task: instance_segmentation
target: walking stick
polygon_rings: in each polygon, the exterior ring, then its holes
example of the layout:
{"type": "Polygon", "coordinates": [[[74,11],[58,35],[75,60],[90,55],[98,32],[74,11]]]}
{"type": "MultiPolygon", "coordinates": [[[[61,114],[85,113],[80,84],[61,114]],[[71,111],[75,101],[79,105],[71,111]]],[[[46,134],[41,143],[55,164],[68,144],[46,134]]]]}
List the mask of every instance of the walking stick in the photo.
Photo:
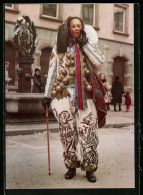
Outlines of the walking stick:
{"type": "Polygon", "coordinates": [[[49,134],[48,121],[48,105],[46,105],[46,112],[47,126],[47,139],[48,153],[48,165],[49,171],[49,175],[51,175],[50,170],[50,155],[49,142],[49,134]]]}

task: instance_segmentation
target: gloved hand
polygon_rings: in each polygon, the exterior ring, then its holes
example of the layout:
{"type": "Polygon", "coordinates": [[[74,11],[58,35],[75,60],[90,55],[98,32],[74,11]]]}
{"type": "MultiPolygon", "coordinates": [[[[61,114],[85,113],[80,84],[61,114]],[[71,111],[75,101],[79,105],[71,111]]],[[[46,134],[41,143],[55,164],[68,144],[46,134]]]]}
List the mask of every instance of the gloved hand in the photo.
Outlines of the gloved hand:
{"type": "Polygon", "coordinates": [[[81,30],[82,37],[80,38],[76,38],[76,39],[79,43],[80,47],[82,47],[87,44],[86,32],[83,30],[81,30]]]}
{"type": "Polygon", "coordinates": [[[51,103],[51,99],[49,98],[44,98],[42,102],[42,105],[45,110],[46,110],[46,104],[48,107],[48,109],[51,103]]]}

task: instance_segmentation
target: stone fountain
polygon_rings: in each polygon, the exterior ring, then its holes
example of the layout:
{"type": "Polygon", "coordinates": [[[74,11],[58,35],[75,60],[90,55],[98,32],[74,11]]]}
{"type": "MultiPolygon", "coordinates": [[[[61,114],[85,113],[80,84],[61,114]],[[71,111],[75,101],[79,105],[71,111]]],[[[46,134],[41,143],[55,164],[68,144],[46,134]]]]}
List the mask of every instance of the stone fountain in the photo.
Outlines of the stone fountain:
{"type": "Polygon", "coordinates": [[[18,92],[16,93],[6,93],[6,110],[7,116],[13,116],[17,121],[20,117],[19,121],[23,118],[27,118],[27,121],[36,116],[39,120],[39,116],[45,115],[45,112],[42,106],[43,94],[37,93],[31,93],[32,68],[31,67],[34,62],[33,54],[35,50],[37,43],[37,36],[35,27],[33,21],[30,20],[29,16],[23,15],[25,16],[20,16],[17,20],[14,32],[13,44],[17,53],[17,63],[19,64],[19,68],[17,69],[18,79],[18,92]]]}

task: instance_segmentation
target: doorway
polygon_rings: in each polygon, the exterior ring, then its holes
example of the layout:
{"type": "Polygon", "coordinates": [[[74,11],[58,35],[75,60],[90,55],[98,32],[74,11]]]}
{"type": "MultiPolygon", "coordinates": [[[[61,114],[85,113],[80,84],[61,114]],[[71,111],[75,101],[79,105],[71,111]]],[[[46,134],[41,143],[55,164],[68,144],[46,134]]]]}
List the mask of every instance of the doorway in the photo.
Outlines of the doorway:
{"type": "Polygon", "coordinates": [[[123,57],[118,57],[120,56],[114,58],[113,67],[113,73],[112,84],[116,76],[119,76],[120,77],[120,81],[124,87],[124,81],[125,67],[125,63],[127,60],[123,57]]]}
{"type": "Polygon", "coordinates": [[[47,47],[41,50],[40,62],[41,70],[41,78],[43,81],[43,74],[44,72],[48,72],[49,68],[50,55],[51,55],[52,48],[51,47],[47,47]]]}

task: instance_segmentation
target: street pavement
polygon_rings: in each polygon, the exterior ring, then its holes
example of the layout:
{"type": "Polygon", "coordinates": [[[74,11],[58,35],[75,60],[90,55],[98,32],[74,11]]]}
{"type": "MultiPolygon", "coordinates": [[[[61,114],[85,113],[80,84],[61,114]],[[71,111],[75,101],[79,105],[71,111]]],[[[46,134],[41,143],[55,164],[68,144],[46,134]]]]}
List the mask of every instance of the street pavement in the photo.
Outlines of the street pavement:
{"type": "MultiPolygon", "coordinates": [[[[134,125],[130,125],[125,127],[119,128],[103,128],[98,131],[99,141],[98,149],[99,159],[99,164],[98,169],[96,173],[97,181],[96,183],[92,183],[88,182],[85,176],[85,172],[77,168],[77,173],[75,177],[71,180],[67,180],[63,177],[66,172],[62,156],[62,146],[58,132],[54,133],[50,133],[50,153],[51,175],[48,174],[48,162],[47,141],[47,137],[46,133],[37,133],[29,135],[6,136],[6,189],[67,189],[96,188],[135,188],[134,169],[134,125]]],[[[79,158],[80,156],[80,152],[78,152],[79,158]]]]}
{"type": "MultiPolygon", "coordinates": [[[[62,156],[63,149],[61,144],[58,130],[58,126],[56,122],[49,122],[50,136],[50,153],[51,171],[51,175],[48,174],[48,157],[47,144],[46,123],[36,124],[6,124],[6,189],[67,189],[96,188],[135,188],[134,169],[134,108],[132,105],[130,112],[126,112],[125,106],[122,106],[122,111],[114,113],[112,105],[111,110],[108,112],[106,126],[103,128],[98,130],[99,142],[98,148],[99,158],[99,166],[96,173],[97,181],[96,183],[92,183],[88,182],[83,171],[77,168],[77,175],[71,180],[65,180],[64,175],[66,172],[62,156]]],[[[80,150],[78,150],[79,159],[80,157],[80,150]]]]}
{"type": "MultiPolygon", "coordinates": [[[[46,118],[45,117],[45,121],[39,122],[22,122],[24,121],[23,119],[21,123],[6,123],[5,126],[6,134],[7,136],[20,135],[26,135],[36,133],[41,133],[47,130],[46,118]]],[[[113,107],[111,104],[110,109],[110,111],[108,111],[106,121],[106,126],[105,124],[104,128],[116,128],[123,127],[134,124],[134,106],[131,106],[130,111],[131,112],[126,112],[126,108],[125,105],[122,105],[122,111],[118,112],[120,111],[115,112],[113,111],[113,107]]],[[[58,124],[56,120],[49,120],[49,131],[54,132],[58,132],[58,124]]]]}

